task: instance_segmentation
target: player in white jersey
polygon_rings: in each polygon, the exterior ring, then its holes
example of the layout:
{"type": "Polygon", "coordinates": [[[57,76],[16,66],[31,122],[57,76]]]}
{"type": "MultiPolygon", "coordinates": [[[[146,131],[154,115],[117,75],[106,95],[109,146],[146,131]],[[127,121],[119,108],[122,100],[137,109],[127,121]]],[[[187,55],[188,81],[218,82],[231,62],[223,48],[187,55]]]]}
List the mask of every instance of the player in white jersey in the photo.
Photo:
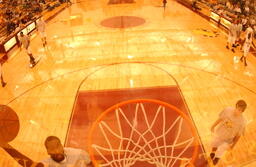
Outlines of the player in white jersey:
{"type": "Polygon", "coordinates": [[[245,131],[245,127],[246,123],[243,114],[247,106],[246,102],[244,100],[240,100],[236,102],[236,107],[228,107],[223,110],[219,115],[219,119],[212,125],[211,130],[214,134],[214,138],[212,144],[212,151],[210,155],[214,165],[216,165],[221,157],[225,152],[226,150],[231,149],[235,146],[239,139],[241,135],[243,135],[245,131]]]}
{"type": "Polygon", "coordinates": [[[23,32],[20,33],[20,37],[19,39],[24,48],[25,48],[28,55],[30,59],[30,67],[34,67],[36,64],[35,59],[32,54],[30,47],[30,40],[28,36],[28,35],[23,34],[23,32]]]}
{"type": "Polygon", "coordinates": [[[239,44],[241,41],[241,37],[242,27],[243,27],[241,19],[240,18],[237,22],[237,26],[236,24],[237,28],[236,26],[237,30],[237,36],[236,43],[236,47],[240,45],[239,44]]]}
{"type": "Polygon", "coordinates": [[[46,24],[44,20],[43,21],[42,17],[40,17],[37,23],[37,29],[41,38],[41,39],[43,43],[44,48],[46,44],[47,44],[46,37],[46,24]]]}
{"type": "Polygon", "coordinates": [[[0,75],[1,83],[2,87],[5,87],[6,83],[3,78],[2,69],[2,60],[0,60],[0,75]]]}
{"type": "Polygon", "coordinates": [[[253,38],[253,30],[250,25],[249,25],[245,32],[245,41],[243,47],[243,55],[240,59],[240,61],[244,62],[244,65],[247,66],[246,58],[250,50],[252,44],[253,38]]]}
{"type": "Polygon", "coordinates": [[[234,48],[236,47],[235,44],[237,37],[237,28],[238,30],[236,22],[238,21],[234,20],[230,26],[229,29],[228,39],[226,47],[228,49],[229,49],[231,45],[232,49],[232,52],[235,52],[234,48]]]}
{"type": "Polygon", "coordinates": [[[86,167],[91,166],[91,161],[89,155],[86,151],[79,149],[73,148],[63,147],[59,138],[55,136],[49,136],[45,141],[45,146],[47,150],[47,152],[50,157],[42,161],[45,167],[86,167]]]}

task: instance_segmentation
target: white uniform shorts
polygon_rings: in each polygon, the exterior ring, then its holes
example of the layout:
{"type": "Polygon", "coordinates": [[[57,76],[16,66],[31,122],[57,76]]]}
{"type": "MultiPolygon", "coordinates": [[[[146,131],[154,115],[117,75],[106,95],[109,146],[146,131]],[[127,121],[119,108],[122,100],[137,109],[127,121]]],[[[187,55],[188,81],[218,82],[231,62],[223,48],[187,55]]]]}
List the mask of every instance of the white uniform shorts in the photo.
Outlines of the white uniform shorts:
{"type": "Polygon", "coordinates": [[[231,44],[235,44],[237,38],[236,37],[236,36],[229,35],[228,38],[228,43],[231,44]]]}
{"type": "Polygon", "coordinates": [[[32,52],[30,47],[29,45],[26,49],[25,47],[27,54],[32,54],[32,52]]]}
{"type": "Polygon", "coordinates": [[[46,34],[45,31],[39,31],[39,33],[41,37],[42,38],[46,38],[46,34]]]}

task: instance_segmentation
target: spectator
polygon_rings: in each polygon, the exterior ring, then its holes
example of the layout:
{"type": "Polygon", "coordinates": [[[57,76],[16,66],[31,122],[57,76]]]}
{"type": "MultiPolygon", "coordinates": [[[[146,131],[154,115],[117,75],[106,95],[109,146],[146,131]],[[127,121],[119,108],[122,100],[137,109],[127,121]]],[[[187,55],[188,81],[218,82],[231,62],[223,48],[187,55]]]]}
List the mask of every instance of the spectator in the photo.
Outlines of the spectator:
{"type": "Polygon", "coordinates": [[[231,1],[227,1],[226,4],[227,8],[231,10],[233,9],[233,7],[231,3],[229,2],[231,1]]]}
{"type": "Polygon", "coordinates": [[[198,7],[197,4],[197,0],[193,0],[192,3],[192,7],[195,11],[200,10],[202,9],[198,7]]]}
{"type": "Polygon", "coordinates": [[[250,14],[250,10],[249,6],[245,6],[244,10],[246,15],[249,15],[250,14]]]}
{"type": "Polygon", "coordinates": [[[39,3],[46,4],[45,0],[39,0],[39,3]]]}
{"type": "Polygon", "coordinates": [[[12,19],[12,15],[13,15],[12,11],[9,10],[11,9],[7,9],[5,13],[7,19],[10,20],[12,19]]]}
{"type": "Polygon", "coordinates": [[[14,31],[16,27],[14,26],[16,26],[14,22],[9,20],[8,22],[7,20],[7,30],[8,34],[10,34],[14,31]]]}
{"type": "Polygon", "coordinates": [[[234,12],[236,12],[236,14],[241,14],[241,9],[238,4],[236,6],[235,4],[234,12]]]}

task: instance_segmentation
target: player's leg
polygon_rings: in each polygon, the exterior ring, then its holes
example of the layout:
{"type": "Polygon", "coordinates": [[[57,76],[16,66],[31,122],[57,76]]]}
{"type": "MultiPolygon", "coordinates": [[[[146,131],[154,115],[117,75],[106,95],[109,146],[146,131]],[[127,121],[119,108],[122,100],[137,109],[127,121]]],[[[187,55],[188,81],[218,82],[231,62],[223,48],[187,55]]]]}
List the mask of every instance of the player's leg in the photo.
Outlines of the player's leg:
{"type": "Polygon", "coordinates": [[[45,43],[45,38],[43,37],[41,38],[43,45],[44,48],[46,44],[45,43]]]}
{"type": "Polygon", "coordinates": [[[5,87],[6,83],[3,78],[2,74],[0,72],[0,76],[1,82],[2,87],[5,87]]]}
{"type": "Polygon", "coordinates": [[[215,136],[213,140],[211,146],[212,144],[212,149],[210,154],[210,158],[213,160],[215,158],[215,154],[217,150],[217,148],[221,145],[222,141],[218,136],[215,136]]]}
{"type": "Polygon", "coordinates": [[[43,31],[43,44],[46,45],[47,44],[46,37],[46,33],[47,32],[43,31]]]}
{"type": "Polygon", "coordinates": [[[242,62],[244,61],[245,49],[247,47],[245,41],[242,48],[243,52],[243,54],[241,58],[240,59],[241,63],[242,62]]]}
{"type": "Polygon", "coordinates": [[[44,48],[46,44],[46,35],[44,31],[43,31],[41,32],[40,33],[41,41],[42,41],[44,48]]]}
{"type": "Polygon", "coordinates": [[[247,66],[246,58],[249,52],[250,48],[250,44],[246,43],[245,42],[243,56],[242,57],[244,61],[244,65],[247,66]]]}
{"type": "Polygon", "coordinates": [[[242,63],[244,59],[244,55],[242,55],[242,58],[241,56],[240,60],[242,63]]]}
{"type": "Polygon", "coordinates": [[[234,52],[233,46],[234,48],[234,43],[235,37],[230,33],[229,33],[226,47],[228,49],[230,49],[230,44],[233,52],[234,52]]]}
{"type": "Polygon", "coordinates": [[[244,65],[247,66],[247,61],[245,56],[244,59],[244,65]]]}
{"type": "Polygon", "coordinates": [[[236,47],[240,45],[240,39],[241,41],[240,34],[241,34],[240,29],[237,33],[236,42],[236,47]]]}
{"type": "Polygon", "coordinates": [[[231,42],[232,48],[231,50],[234,54],[235,52],[235,50],[234,50],[236,46],[235,44],[236,38],[237,37],[233,36],[231,38],[231,42]]]}
{"type": "Polygon", "coordinates": [[[214,158],[212,161],[215,166],[219,161],[222,156],[230,147],[230,146],[227,142],[223,142],[217,149],[215,153],[215,157],[214,158]]]}
{"type": "Polygon", "coordinates": [[[229,33],[228,38],[226,48],[229,49],[229,47],[231,40],[231,35],[229,33]]]}
{"type": "Polygon", "coordinates": [[[27,53],[30,59],[30,65],[32,68],[35,64],[35,59],[32,54],[30,47],[28,45],[27,49],[26,47],[27,53]]]}
{"type": "Polygon", "coordinates": [[[217,147],[213,147],[211,153],[210,154],[210,158],[213,159],[215,158],[215,153],[217,149],[217,147]]]}
{"type": "Polygon", "coordinates": [[[241,39],[241,43],[240,41],[241,44],[240,49],[242,52],[244,44],[245,43],[245,39],[241,39]]]}
{"type": "Polygon", "coordinates": [[[213,140],[212,143],[212,150],[210,154],[210,157],[214,165],[218,163],[219,160],[223,153],[223,143],[226,143],[222,138],[216,135],[213,140]]]}
{"type": "Polygon", "coordinates": [[[47,44],[46,35],[44,38],[44,45],[46,45],[47,44]]]}
{"type": "Polygon", "coordinates": [[[248,52],[247,50],[244,56],[244,66],[247,66],[247,60],[246,60],[249,50],[248,48],[248,52]]]}
{"type": "Polygon", "coordinates": [[[32,54],[29,54],[30,62],[33,66],[35,63],[35,59],[32,54]]]}

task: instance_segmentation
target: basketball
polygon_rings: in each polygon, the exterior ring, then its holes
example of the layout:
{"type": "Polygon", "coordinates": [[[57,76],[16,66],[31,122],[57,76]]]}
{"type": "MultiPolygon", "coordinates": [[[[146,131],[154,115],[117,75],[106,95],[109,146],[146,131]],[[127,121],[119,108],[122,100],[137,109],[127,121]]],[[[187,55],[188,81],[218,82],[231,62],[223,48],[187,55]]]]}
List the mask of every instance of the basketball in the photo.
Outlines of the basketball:
{"type": "Polygon", "coordinates": [[[14,110],[9,107],[5,105],[0,105],[0,142],[7,143],[13,140],[17,135],[19,131],[19,128],[20,126],[18,117],[14,110]]]}

